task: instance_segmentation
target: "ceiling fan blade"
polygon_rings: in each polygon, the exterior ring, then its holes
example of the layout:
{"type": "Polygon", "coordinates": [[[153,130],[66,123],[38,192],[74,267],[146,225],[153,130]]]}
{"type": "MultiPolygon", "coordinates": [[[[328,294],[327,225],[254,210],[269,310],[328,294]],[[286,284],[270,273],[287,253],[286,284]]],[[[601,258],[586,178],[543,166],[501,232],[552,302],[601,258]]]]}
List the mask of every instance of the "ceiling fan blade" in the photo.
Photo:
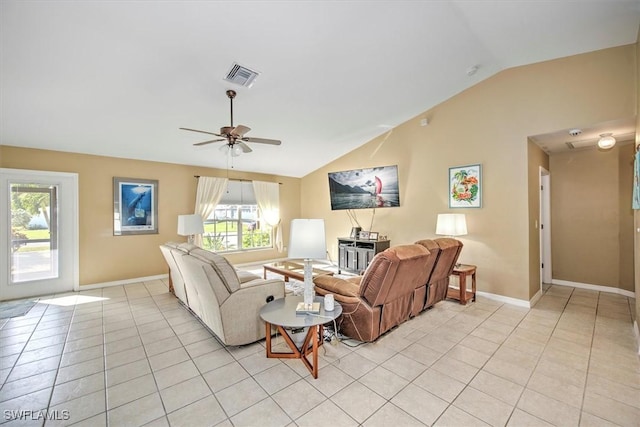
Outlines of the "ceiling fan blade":
{"type": "Polygon", "coordinates": [[[243,136],[242,141],[248,142],[259,143],[274,145],[281,145],[282,142],[279,140],[268,139],[262,138],[248,137],[244,137],[243,136]]]}
{"type": "Polygon", "coordinates": [[[192,144],[195,146],[200,146],[216,142],[225,141],[227,140],[225,139],[214,139],[216,140],[211,140],[198,143],[192,144]]]}
{"type": "Polygon", "coordinates": [[[238,137],[242,137],[243,135],[251,130],[252,129],[248,127],[243,125],[239,125],[235,127],[231,132],[233,135],[237,135],[238,137]]]}
{"type": "Polygon", "coordinates": [[[246,153],[252,152],[253,151],[248,145],[243,142],[236,142],[237,145],[241,147],[243,152],[246,153]]]}
{"type": "Polygon", "coordinates": [[[189,131],[201,133],[213,135],[221,137],[224,136],[216,133],[211,132],[187,128],[179,128],[180,130],[184,130],[189,131]]]}

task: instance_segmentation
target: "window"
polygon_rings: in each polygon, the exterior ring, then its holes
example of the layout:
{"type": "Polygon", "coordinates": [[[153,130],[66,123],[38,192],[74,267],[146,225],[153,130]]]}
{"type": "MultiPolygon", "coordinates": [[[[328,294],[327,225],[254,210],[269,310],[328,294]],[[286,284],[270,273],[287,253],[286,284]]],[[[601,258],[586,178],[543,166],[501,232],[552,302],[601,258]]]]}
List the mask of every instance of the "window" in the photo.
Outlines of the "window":
{"type": "Polygon", "coordinates": [[[263,221],[254,195],[252,183],[243,181],[229,181],[227,190],[214,211],[204,222],[203,248],[218,252],[247,250],[273,247],[272,228],[263,221]]]}

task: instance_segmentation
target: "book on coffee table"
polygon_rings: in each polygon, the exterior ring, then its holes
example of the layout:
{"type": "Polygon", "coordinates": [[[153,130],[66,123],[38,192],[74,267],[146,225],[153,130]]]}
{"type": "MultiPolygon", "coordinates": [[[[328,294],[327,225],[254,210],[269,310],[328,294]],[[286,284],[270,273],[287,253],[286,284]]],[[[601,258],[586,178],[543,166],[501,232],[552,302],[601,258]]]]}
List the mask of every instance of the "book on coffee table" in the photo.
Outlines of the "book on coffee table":
{"type": "Polygon", "coordinates": [[[296,314],[318,314],[320,311],[320,304],[321,303],[317,302],[312,303],[311,307],[306,306],[303,301],[297,304],[296,310],[296,314]]]}

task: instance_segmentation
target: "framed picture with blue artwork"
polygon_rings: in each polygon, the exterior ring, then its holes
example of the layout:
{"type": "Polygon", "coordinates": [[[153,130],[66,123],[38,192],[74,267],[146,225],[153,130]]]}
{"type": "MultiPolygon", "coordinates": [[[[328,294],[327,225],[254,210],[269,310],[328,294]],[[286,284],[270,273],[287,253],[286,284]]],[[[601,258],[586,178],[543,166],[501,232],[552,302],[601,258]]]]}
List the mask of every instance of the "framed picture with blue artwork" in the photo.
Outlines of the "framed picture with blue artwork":
{"type": "Polygon", "coordinates": [[[158,181],[145,179],[113,177],[113,184],[114,208],[114,235],[158,234],[158,181]]]}
{"type": "Polygon", "coordinates": [[[480,208],[482,205],[482,172],[480,164],[468,165],[449,168],[449,208],[480,208]]]}

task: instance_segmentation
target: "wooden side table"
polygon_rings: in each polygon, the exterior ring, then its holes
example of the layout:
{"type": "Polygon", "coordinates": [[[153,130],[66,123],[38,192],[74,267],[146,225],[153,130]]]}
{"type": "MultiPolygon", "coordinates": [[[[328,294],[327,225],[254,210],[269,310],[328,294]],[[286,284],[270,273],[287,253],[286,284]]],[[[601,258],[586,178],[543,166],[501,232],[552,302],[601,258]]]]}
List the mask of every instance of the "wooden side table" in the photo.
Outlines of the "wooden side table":
{"type": "Polygon", "coordinates": [[[264,305],[259,312],[260,317],[265,321],[266,331],[266,358],[273,358],[300,359],[316,380],[318,376],[318,347],[322,345],[323,333],[323,325],[332,321],[339,317],[342,312],[342,307],[336,300],[333,312],[324,310],[324,298],[316,296],[315,301],[321,303],[321,308],[319,314],[297,314],[296,309],[298,303],[303,301],[302,296],[286,296],[285,298],[277,299],[264,305]],[[292,352],[277,352],[272,350],[272,326],[275,326],[292,352]],[[299,348],[288,333],[287,328],[303,329],[308,328],[304,341],[299,348]],[[312,355],[311,361],[306,357],[312,355]]]}
{"type": "Polygon", "coordinates": [[[470,298],[472,301],[476,301],[476,271],[477,267],[475,265],[459,264],[453,268],[452,275],[459,277],[459,289],[450,286],[447,293],[447,298],[459,300],[460,304],[465,305],[470,298]],[[472,292],[467,291],[466,283],[467,276],[471,276],[472,286],[472,292]]]}

